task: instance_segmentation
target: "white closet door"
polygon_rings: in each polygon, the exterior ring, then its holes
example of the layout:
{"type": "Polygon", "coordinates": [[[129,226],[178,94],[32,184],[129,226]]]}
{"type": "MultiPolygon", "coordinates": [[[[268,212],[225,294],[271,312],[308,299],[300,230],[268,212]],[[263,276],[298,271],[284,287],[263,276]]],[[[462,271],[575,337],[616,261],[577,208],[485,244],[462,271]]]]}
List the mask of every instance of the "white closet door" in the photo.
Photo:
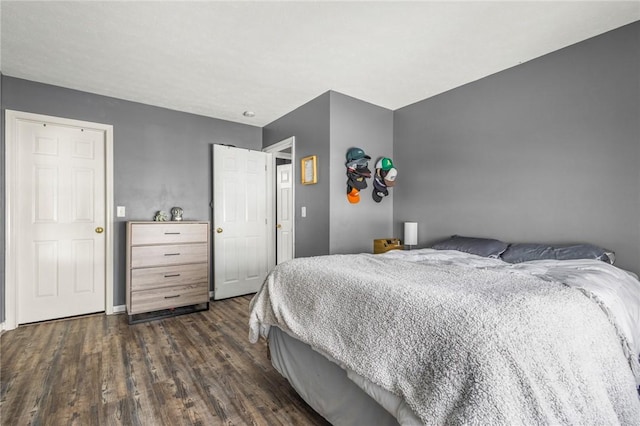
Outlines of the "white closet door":
{"type": "Polygon", "coordinates": [[[17,177],[20,191],[16,198],[20,215],[17,221],[19,237],[16,242],[17,266],[18,324],[102,311],[105,310],[105,165],[105,131],[24,120],[18,122],[18,164],[17,177]]]}

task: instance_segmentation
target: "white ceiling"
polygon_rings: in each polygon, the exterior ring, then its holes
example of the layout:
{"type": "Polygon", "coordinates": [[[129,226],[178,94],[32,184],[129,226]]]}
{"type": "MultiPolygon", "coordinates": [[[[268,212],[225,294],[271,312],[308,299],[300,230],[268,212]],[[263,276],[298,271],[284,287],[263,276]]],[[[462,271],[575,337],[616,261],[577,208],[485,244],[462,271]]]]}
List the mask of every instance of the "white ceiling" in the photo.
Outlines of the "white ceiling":
{"type": "Polygon", "coordinates": [[[640,1],[434,2],[192,2],[176,1],[154,2],[16,2],[1,1],[0,64],[3,74],[70,88],[262,127],[330,89],[394,110],[640,19],[640,1]],[[244,110],[255,111],[255,118],[243,117],[244,110]]]}

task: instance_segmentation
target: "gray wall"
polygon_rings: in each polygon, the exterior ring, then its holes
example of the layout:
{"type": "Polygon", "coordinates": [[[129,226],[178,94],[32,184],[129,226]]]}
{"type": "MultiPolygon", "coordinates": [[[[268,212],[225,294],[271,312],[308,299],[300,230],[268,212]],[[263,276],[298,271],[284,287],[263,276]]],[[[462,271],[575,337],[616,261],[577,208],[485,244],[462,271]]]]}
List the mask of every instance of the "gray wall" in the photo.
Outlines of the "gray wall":
{"type": "Polygon", "coordinates": [[[296,257],[301,257],[341,253],[372,252],[374,238],[387,238],[392,236],[392,220],[393,204],[392,195],[377,205],[371,197],[372,184],[362,192],[361,202],[355,205],[348,202],[346,195],[346,179],[345,156],[348,149],[355,146],[361,147],[374,158],[370,164],[372,170],[377,156],[391,156],[393,140],[393,115],[391,111],[330,90],[263,128],[263,145],[267,146],[292,136],[296,136],[296,166],[298,170],[295,189],[296,205],[296,257]],[[300,184],[299,159],[310,155],[317,155],[318,167],[318,183],[314,185],[304,185],[300,184]],[[300,217],[301,206],[307,207],[307,218],[300,217]]]}
{"type": "Polygon", "coordinates": [[[268,125],[263,128],[263,147],[268,146],[293,136],[296,138],[295,155],[296,176],[295,177],[295,257],[304,257],[329,254],[330,217],[329,210],[330,205],[329,201],[330,165],[329,159],[330,145],[330,93],[323,94],[268,125]],[[302,185],[300,175],[300,159],[311,155],[317,155],[317,168],[318,183],[313,185],[302,185]],[[301,217],[301,206],[306,206],[308,215],[304,218],[301,217]]]}
{"type": "Polygon", "coordinates": [[[505,71],[398,110],[394,114],[394,150],[400,171],[395,191],[394,220],[397,234],[403,220],[419,221],[419,242],[424,245],[452,234],[493,237],[512,242],[520,241],[557,243],[590,242],[617,251],[617,266],[639,273],[640,266],[640,23],[636,22],[505,71]]]}
{"type": "Polygon", "coordinates": [[[346,151],[352,147],[360,147],[373,158],[369,162],[369,169],[374,173],[376,160],[380,157],[393,157],[393,111],[332,91],[330,107],[330,161],[331,165],[330,176],[330,254],[343,253],[373,252],[373,238],[393,238],[393,189],[380,203],[376,203],[371,197],[373,186],[372,179],[367,179],[368,187],[360,192],[361,200],[357,205],[349,203],[346,196],[346,151]]]}
{"type": "MultiPolygon", "coordinates": [[[[151,220],[156,210],[168,210],[174,206],[181,206],[185,211],[184,219],[211,220],[210,202],[212,198],[211,177],[211,161],[212,143],[222,143],[253,149],[261,149],[261,132],[260,128],[87,93],[4,76],[2,80],[2,110],[9,109],[114,125],[114,208],[119,205],[126,206],[127,218],[115,218],[114,249],[114,305],[125,304],[125,220],[151,220]]],[[[2,145],[4,153],[4,133],[2,133],[2,145]]],[[[4,161],[0,166],[4,176],[4,161]]],[[[4,229],[4,214],[0,228],[4,229]]]]}

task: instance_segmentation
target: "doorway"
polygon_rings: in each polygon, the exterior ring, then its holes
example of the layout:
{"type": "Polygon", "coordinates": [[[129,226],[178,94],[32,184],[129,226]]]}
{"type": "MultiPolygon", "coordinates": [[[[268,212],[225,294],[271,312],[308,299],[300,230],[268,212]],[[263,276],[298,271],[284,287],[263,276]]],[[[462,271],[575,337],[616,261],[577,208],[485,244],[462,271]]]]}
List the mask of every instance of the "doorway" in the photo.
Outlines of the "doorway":
{"type": "Polygon", "coordinates": [[[268,152],[273,154],[273,170],[275,171],[274,184],[275,189],[273,193],[275,197],[276,215],[275,243],[276,255],[276,264],[295,258],[295,179],[296,173],[295,160],[295,137],[291,137],[263,149],[264,152],[268,152]]]}

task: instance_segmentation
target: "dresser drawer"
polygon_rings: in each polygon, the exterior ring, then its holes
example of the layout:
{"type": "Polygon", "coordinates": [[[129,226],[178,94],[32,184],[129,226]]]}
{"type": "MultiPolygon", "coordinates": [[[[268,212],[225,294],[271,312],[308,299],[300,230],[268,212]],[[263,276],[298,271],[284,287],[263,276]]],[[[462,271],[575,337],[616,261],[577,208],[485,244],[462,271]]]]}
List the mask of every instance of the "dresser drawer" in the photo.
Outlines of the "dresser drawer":
{"type": "Polygon", "coordinates": [[[160,310],[183,306],[205,303],[209,301],[209,296],[208,283],[200,283],[198,284],[183,285],[159,289],[139,291],[133,291],[131,294],[131,309],[129,315],[160,310]]]}
{"type": "Polygon", "coordinates": [[[208,225],[205,223],[171,223],[163,224],[154,223],[150,224],[136,224],[131,227],[131,245],[159,244],[192,243],[197,242],[206,242],[208,237],[208,225]]]}
{"type": "Polygon", "coordinates": [[[192,264],[161,267],[131,269],[131,287],[132,291],[137,291],[169,286],[207,282],[208,283],[209,268],[207,263],[202,263],[198,264],[192,264]]]}
{"type": "Polygon", "coordinates": [[[208,263],[208,246],[205,242],[201,244],[184,244],[166,245],[144,246],[136,246],[131,248],[131,267],[134,268],[175,265],[186,263],[208,263]]]}

